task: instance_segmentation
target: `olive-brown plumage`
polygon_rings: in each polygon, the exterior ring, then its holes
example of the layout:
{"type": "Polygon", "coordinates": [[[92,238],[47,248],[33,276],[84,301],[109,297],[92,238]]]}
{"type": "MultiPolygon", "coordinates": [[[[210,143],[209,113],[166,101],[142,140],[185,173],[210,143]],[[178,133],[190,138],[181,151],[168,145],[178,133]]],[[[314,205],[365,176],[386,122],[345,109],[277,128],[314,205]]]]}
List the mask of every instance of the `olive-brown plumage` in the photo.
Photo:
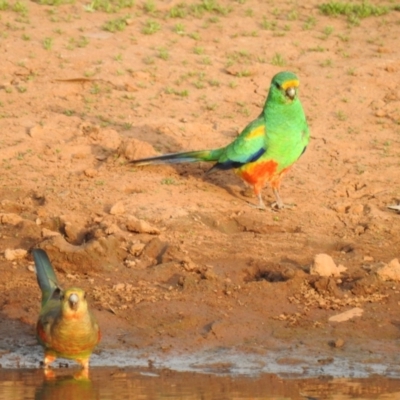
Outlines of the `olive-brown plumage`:
{"type": "Polygon", "coordinates": [[[100,340],[100,332],[99,327],[93,315],[88,308],[85,292],[81,289],[73,287],[66,290],[61,289],[49,259],[45,251],[41,249],[34,249],[33,253],[38,283],[42,293],[41,308],[36,329],[38,339],[45,351],[44,364],[46,368],[53,361],[58,357],[75,360],[87,371],[89,367],[89,359],[93,350],[100,340]]]}

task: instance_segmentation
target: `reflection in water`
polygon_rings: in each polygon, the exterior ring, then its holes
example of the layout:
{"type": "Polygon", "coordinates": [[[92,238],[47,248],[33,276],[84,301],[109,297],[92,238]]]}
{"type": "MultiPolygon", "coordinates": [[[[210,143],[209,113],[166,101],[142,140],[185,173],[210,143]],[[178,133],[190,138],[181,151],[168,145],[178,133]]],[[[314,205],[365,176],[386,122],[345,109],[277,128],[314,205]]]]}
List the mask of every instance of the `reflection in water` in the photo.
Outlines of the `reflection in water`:
{"type": "Polygon", "coordinates": [[[108,400],[115,399],[156,400],[160,399],[211,400],[226,400],[230,399],[241,400],[282,400],[286,399],[301,400],[315,399],[320,400],[380,399],[390,400],[400,399],[400,380],[378,377],[366,379],[331,379],[327,378],[313,379],[284,379],[275,375],[267,374],[256,377],[238,377],[176,372],[168,370],[150,371],[127,369],[92,368],[89,380],[67,369],[55,370],[54,377],[45,378],[42,370],[0,370],[0,399],[15,400],[90,400],[97,399],[108,400]]]}

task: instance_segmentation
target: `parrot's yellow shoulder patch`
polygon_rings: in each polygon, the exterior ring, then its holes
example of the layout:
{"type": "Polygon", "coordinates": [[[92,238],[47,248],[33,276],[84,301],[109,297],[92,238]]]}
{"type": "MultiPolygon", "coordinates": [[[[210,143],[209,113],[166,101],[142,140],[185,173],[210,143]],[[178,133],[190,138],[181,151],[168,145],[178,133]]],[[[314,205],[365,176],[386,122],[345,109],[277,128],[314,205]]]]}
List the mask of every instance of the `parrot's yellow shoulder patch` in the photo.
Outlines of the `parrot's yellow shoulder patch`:
{"type": "Polygon", "coordinates": [[[285,82],[280,86],[285,90],[290,87],[298,87],[299,85],[299,81],[295,79],[291,80],[289,80],[285,82]]]}
{"type": "Polygon", "coordinates": [[[262,125],[257,128],[253,130],[246,136],[246,140],[249,140],[254,138],[260,136],[264,135],[265,131],[265,129],[264,125],[262,125]]]}

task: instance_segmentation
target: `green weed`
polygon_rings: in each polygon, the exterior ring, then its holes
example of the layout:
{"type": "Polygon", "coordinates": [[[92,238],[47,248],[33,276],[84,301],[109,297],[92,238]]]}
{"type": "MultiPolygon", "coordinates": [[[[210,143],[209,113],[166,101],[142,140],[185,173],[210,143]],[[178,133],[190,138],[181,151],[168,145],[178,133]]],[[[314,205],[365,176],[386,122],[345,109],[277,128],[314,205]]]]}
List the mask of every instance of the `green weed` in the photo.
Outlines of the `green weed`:
{"type": "Polygon", "coordinates": [[[285,59],[283,57],[280,53],[275,53],[271,60],[271,64],[277,66],[284,66],[286,63],[285,59]]]}
{"type": "Polygon", "coordinates": [[[47,38],[44,38],[43,43],[42,41],[43,47],[46,50],[51,50],[51,49],[53,45],[53,39],[49,37],[45,37],[47,38]]]}
{"type": "Polygon", "coordinates": [[[130,21],[130,15],[126,15],[126,16],[107,21],[103,26],[102,25],[103,30],[108,31],[113,33],[119,31],[123,31],[126,27],[128,24],[129,19],[130,21]]]}
{"type": "Polygon", "coordinates": [[[343,15],[349,18],[355,18],[360,19],[372,16],[380,16],[386,14],[390,11],[389,7],[385,6],[380,6],[371,4],[366,1],[362,1],[361,3],[340,2],[330,1],[331,2],[320,4],[322,5],[317,6],[324,15],[332,16],[336,16],[343,15]]]}
{"type": "Polygon", "coordinates": [[[124,8],[128,8],[132,7],[135,3],[134,0],[93,0],[89,5],[85,7],[86,11],[102,11],[108,13],[115,13],[119,11],[124,8]]]}
{"type": "Polygon", "coordinates": [[[161,28],[160,24],[156,21],[150,19],[146,21],[142,30],[142,33],[147,35],[151,35],[159,31],[161,28]]]}

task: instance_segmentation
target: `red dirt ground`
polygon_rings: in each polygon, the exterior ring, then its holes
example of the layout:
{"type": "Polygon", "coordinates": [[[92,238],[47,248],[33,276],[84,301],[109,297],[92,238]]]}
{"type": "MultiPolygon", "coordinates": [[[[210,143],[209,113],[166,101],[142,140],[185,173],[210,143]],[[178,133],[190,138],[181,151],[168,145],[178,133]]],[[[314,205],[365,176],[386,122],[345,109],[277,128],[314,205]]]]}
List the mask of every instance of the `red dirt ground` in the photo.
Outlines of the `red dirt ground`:
{"type": "MultiPolygon", "coordinates": [[[[29,252],[34,246],[46,249],[64,286],[75,285],[86,289],[104,334],[100,349],[135,348],[154,355],[227,347],[258,354],[284,347],[308,349],[310,354],[343,355],[377,362],[398,351],[400,284],[380,281],[375,270],[400,255],[400,216],[386,206],[400,202],[400,103],[399,12],[357,20],[322,15],[315,0],[302,7],[293,1],[220,1],[215,3],[224,6],[195,16],[188,5],[182,19],[169,17],[180,1],[139,2],[115,13],[89,12],[85,2],[49,6],[27,1],[25,13],[11,1],[9,9],[0,11],[0,118],[1,124],[0,227],[1,249],[26,249],[28,256],[12,261],[0,258],[1,335],[13,334],[9,321],[21,321],[33,337],[40,297],[29,252]],[[244,184],[229,171],[206,176],[207,164],[132,168],[126,160],[151,154],[219,147],[228,144],[261,111],[272,75],[282,70],[293,70],[301,79],[301,98],[312,134],[310,147],[284,180],[281,192],[284,201],[294,207],[277,212],[249,207],[257,199],[244,196],[244,184]],[[319,278],[308,273],[315,254],[325,253],[348,269],[341,278],[319,278]],[[330,323],[327,318],[354,307],[363,308],[363,316],[341,323],[330,323]],[[112,33],[103,29],[105,22],[121,17],[127,22],[124,30],[112,33]],[[155,34],[144,34],[145,23],[161,26],[155,34]],[[340,338],[345,344],[338,349],[332,344],[340,338]]],[[[266,205],[274,201],[270,188],[263,190],[266,205]]]]}

